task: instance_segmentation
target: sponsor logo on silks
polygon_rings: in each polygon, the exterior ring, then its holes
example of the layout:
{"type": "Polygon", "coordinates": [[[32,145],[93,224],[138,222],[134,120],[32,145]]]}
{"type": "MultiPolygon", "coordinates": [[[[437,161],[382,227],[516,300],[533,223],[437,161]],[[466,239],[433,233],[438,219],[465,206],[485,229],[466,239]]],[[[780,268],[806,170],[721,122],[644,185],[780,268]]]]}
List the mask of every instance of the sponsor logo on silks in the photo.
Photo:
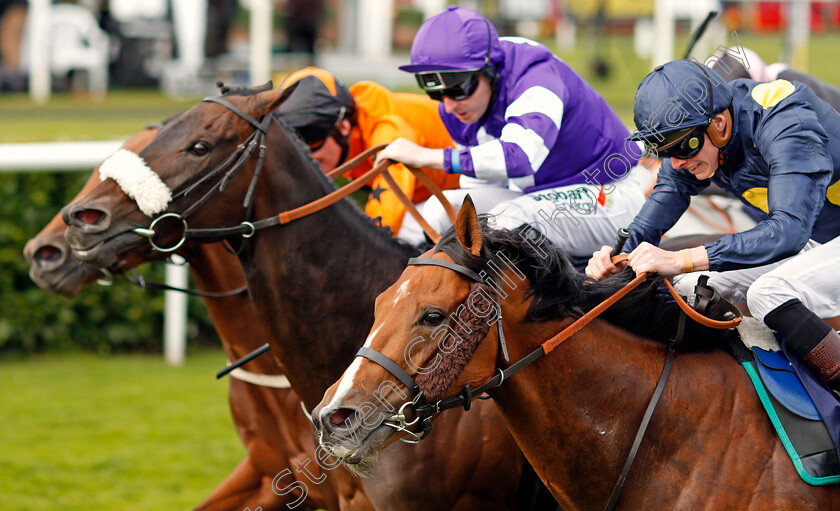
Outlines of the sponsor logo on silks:
{"type": "Polygon", "coordinates": [[[559,209],[569,209],[581,215],[591,215],[596,213],[596,209],[599,204],[604,209],[608,210],[612,203],[612,198],[609,194],[605,194],[602,186],[597,195],[590,187],[581,187],[562,191],[550,191],[528,195],[534,200],[538,202],[543,201],[549,201],[555,204],[559,209]]]}

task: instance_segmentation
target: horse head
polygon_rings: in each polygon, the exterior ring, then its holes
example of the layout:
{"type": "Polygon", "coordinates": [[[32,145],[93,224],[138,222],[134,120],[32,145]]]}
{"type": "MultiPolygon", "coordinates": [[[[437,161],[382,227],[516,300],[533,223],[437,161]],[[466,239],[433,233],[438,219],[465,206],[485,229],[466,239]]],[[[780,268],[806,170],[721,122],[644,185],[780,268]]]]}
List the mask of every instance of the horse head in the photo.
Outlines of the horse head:
{"type": "MultiPolygon", "coordinates": [[[[476,280],[451,269],[453,260],[445,245],[457,245],[456,250],[479,262],[485,255],[484,234],[469,196],[460,211],[455,225],[433,250],[412,261],[396,282],[376,299],[374,324],[364,346],[340,379],[328,389],[322,401],[311,413],[323,447],[356,469],[365,470],[373,466],[376,453],[395,439],[397,431],[410,434],[407,427],[422,421],[415,414],[418,405],[452,397],[466,387],[478,388],[494,375],[501,352],[498,332],[502,330],[501,320],[521,321],[526,314],[529,300],[523,293],[525,286],[505,292],[493,281],[492,272],[476,280]],[[432,260],[443,264],[425,264],[432,260]]],[[[521,281],[515,270],[497,268],[501,271],[498,277],[521,281]]]]}
{"type": "Polygon", "coordinates": [[[269,85],[249,91],[238,90],[221,97],[208,98],[163,126],[149,144],[139,152],[122,149],[107,159],[100,167],[101,183],[79,200],[62,208],[62,217],[67,224],[66,238],[76,258],[99,268],[109,268],[128,254],[146,248],[150,240],[154,248],[167,252],[176,250],[185,242],[187,227],[222,226],[245,222],[252,208],[243,205],[243,198],[250,195],[263,160],[289,146],[290,139],[270,115],[294,89],[271,90],[269,85]],[[270,128],[284,135],[271,142],[276,146],[267,151],[264,141],[270,128]],[[213,207],[201,207],[212,197],[213,207]]]}
{"type": "MultiPolygon", "coordinates": [[[[102,272],[71,257],[71,249],[65,238],[66,225],[59,214],[35,236],[28,241],[24,248],[24,255],[30,267],[30,277],[39,286],[45,290],[72,298],[77,295],[83,285],[89,284],[104,276],[102,272]]],[[[157,128],[147,128],[135,134],[123,144],[122,149],[136,152],[145,148],[157,132],[157,128]]],[[[100,165],[94,171],[74,200],[79,200],[95,188],[101,182],[97,175],[100,165]]],[[[140,261],[121,260],[118,264],[120,270],[135,266],[140,261]]]]}

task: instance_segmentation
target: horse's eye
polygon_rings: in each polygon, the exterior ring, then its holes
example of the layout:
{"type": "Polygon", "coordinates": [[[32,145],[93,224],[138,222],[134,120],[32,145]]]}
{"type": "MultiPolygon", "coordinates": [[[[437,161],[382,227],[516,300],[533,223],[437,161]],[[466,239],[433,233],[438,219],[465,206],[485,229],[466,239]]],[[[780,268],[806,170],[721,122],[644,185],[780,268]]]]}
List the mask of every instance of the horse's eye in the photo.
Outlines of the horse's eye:
{"type": "Polygon", "coordinates": [[[190,147],[189,151],[194,154],[198,156],[202,156],[209,152],[210,148],[209,144],[203,141],[197,141],[190,147]]]}
{"type": "Polygon", "coordinates": [[[420,319],[419,323],[422,325],[431,326],[436,326],[442,323],[445,318],[444,314],[438,311],[427,311],[420,319]]]}

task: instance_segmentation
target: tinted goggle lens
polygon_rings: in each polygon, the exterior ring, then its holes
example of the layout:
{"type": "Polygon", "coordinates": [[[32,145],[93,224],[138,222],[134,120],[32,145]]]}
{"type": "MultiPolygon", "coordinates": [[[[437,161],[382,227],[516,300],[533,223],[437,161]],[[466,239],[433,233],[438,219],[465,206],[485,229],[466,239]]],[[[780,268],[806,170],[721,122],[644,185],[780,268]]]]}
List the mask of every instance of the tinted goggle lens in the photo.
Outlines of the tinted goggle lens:
{"type": "Polygon", "coordinates": [[[475,70],[451,72],[436,72],[416,73],[415,76],[419,86],[428,94],[430,98],[437,101],[441,101],[444,95],[456,100],[462,100],[470,97],[478,86],[481,70],[475,70]]]}
{"type": "Polygon", "coordinates": [[[309,143],[308,144],[308,145],[310,152],[315,152],[322,148],[326,141],[326,139],[321,139],[323,140],[319,140],[309,143]]]}
{"type": "Polygon", "coordinates": [[[688,159],[698,154],[704,145],[706,126],[699,126],[679,135],[675,140],[670,141],[666,140],[659,144],[648,144],[651,150],[661,158],[669,158],[688,159]]]}
{"type": "Polygon", "coordinates": [[[323,147],[328,138],[332,137],[334,130],[330,128],[322,127],[309,126],[306,130],[298,131],[299,134],[311,152],[317,151],[323,147]]]}

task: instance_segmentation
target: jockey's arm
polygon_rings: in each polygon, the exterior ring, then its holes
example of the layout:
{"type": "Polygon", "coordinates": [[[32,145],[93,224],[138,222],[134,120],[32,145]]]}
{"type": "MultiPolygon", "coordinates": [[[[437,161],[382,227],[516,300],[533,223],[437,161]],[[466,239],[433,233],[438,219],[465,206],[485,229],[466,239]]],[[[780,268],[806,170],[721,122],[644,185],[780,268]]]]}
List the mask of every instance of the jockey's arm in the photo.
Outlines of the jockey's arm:
{"type": "MultiPolygon", "coordinates": [[[[705,246],[701,245],[678,251],[670,251],[659,248],[647,242],[643,242],[628,254],[627,262],[637,274],[642,272],[655,273],[668,276],[697,271],[704,271],[709,269],[709,261],[705,246]]],[[[589,261],[585,271],[587,275],[598,280],[621,271],[625,267],[623,262],[616,265],[611,262],[611,255],[612,247],[603,246],[599,251],[595,252],[589,261]]]]}
{"type": "Polygon", "coordinates": [[[706,248],[702,245],[678,251],[667,251],[645,242],[641,244],[628,255],[628,263],[637,274],[642,272],[655,273],[668,276],[691,272],[708,270],[709,262],[706,248]]]}
{"type": "Polygon", "coordinates": [[[436,149],[423,147],[405,138],[397,138],[381,151],[377,154],[376,161],[378,163],[385,159],[391,159],[409,166],[421,168],[444,169],[444,149],[436,149]]]}

